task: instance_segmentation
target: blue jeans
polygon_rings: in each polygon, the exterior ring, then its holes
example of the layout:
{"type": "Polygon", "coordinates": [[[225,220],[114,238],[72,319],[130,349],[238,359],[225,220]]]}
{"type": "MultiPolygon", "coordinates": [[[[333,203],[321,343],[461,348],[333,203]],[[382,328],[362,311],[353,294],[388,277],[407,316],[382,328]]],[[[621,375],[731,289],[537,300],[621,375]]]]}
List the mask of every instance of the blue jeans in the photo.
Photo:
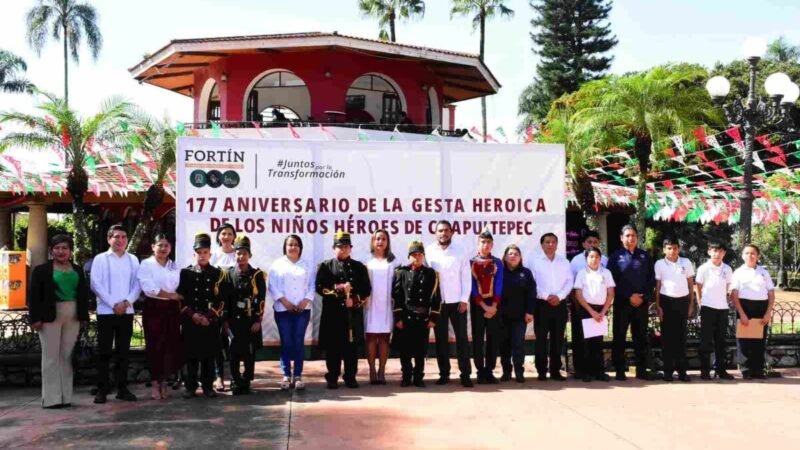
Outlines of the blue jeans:
{"type": "Polygon", "coordinates": [[[278,329],[281,341],[281,366],[284,376],[288,376],[292,375],[292,367],[291,362],[294,361],[294,367],[293,374],[296,378],[302,375],[304,359],[304,340],[305,332],[310,320],[310,310],[306,310],[301,313],[294,313],[286,311],[280,312],[275,312],[275,319],[278,329]]]}

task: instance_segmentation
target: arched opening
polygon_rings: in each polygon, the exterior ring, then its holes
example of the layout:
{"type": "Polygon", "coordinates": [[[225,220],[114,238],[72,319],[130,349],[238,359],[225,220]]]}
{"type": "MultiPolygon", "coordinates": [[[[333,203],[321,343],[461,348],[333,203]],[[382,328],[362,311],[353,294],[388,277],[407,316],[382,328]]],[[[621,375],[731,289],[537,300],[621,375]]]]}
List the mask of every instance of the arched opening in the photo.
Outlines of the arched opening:
{"type": "Polygon", "coordinates": [[[441,126],[441,111],[436,90],[431,86],[428,91],[426,106],[426,124],[429,132],[438,127],[441,126]]]}
{"type": "Polygon", "coordinates": [[[346,94],[346,109],[347,121],[353,123],[370,123],[395,124],[399,122],[400,112],[405,110],[405,98],[398,85],[391,79],[379,74],[365,74],[356,79],[350,86],[346,94]]]}
{"type": "Polygon", "coordinates": [[[290,121],[309,120],[311,107],[310,94],[304,81],[291,72],[280,69],[273,69],[258,76],[248,89],[245,98],[245,120],[259,122],[264,124],[283,123],[290,121]]]}
{"type": "Polygon", "coordinates": [[[217,121],[221,120],[221,104],[218,92],[218,87],[216,81],[210,78],[205,82],[201,91],[198,112],[198,122],[217,121]]]}

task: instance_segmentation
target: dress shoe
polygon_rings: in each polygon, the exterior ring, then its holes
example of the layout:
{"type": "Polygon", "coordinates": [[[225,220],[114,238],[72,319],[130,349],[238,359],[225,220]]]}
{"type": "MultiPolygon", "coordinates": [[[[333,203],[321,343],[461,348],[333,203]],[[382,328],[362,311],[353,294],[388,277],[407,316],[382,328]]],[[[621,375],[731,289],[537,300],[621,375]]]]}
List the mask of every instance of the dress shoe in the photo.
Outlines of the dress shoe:
{"type": "Polygon", "coordinates": [[[584,375],[582,379],[583,382],[591,382],[593,381],[593,377],[589,375],[584,375]]]}
{"type": "Polygon", "coordinates": [[[500,381],[505,382],[510,381],[512,378],[512,376],[510,372],[503,372],[502,377],[501,375],[500,381]]]}
{"type": "Polygon", "coordinates": [[[515,374],[515,379],[517,383],[525,383],[525,378],[523,374],[524,373],[519,372],[515,374]]]}
{"type": "Polygon", "coordinates": [[[608,374],[604,373],[595,377],[596,380],[605,382],[609,382],[611,378],[608,374]]]}
{"type": "Polygon", "coordinates": [[[734,376],[725,371],[718,371],[716,374],[718,378],[722,379],[723,380],[733,380],[734,378],[734,376]]]}
{"type": "Polygon", "coordinates": [[[328,380],[327,379],[326,384],[327,389],[338,389],[338,381],[336,380],[328,380]]]}
{"type": "Polygon", "coordinates": [[[660,377],[657,375],[659,374],[655,373],[646,371],[647,372],[637,372],[636,374],[636,378],[641,380],[648,381],[653,381],[660,377]]]}
{"type": "Polygon", "coordinates": [[[359,388],[359,383],[354,379],[350,379],[352,380],[345,380],[345,386],[352,389],[359,388]]]}
{"type": "Polygon", "coordinates": [[[447,385],[449,382],[449,377],[439,377],[439,379],[434,383],[437,385],[447,385]]]}
{"type": "Polygon", "coordinates": [[[404,377],[401,381],[400,387],[407,387],[411,386],[411,379],[409,378],[404,377]]]}
{"type": "Polygon", "coordinates": [[[627,376],[625,372],[617,372],[616,371],[615,380],[620,381],[625,381],[627,380],[627,376]]]}
{"type": "Polygon", "coordinates": [[[464,376],[460,377],[461,385],[466,388],[470,388],[474,387],[474,384],[469,376],[464,376]]]}
{"type": "Polygon", "coordinates": [[[753,380],[754,378],[754,377],[751,372],[747,371],[742,373],[744,381],[745,380],[753,380]]]}
{"type": "Polygon", "coordinates": [[[710,373],[707,371],[702,371],[700,377],[701,379],[705,381],[709,381],[712,379],[710,373]]]}
{"type": "Polygon", "coordinates": [[[126,388],[119,388],[115,398],[120,400],[127,401],[137,401],[137,397],[126,388]]]}
{"type": "Polygon", "coordinates": [[[105,390],[99,389],[96,394],[94,398],[94,403],[97,404],[102,404],[106,403],[107,399],[107,393],[105,390]]]}
{"type": "Polygon", "coordinates": [[[538,373],[537,380],[540,381],[547,381],[547,375],[544,373],[540,373],[539,375],[538,373]]]}
{"type": "Polygon", "coordinates": [[[691,377],[686,373],[682,373],[678,375],[678,380],[684,382],[689,382],[691,381],[691,377]]]}
{"type": "Polygon", "coordinates": [[[553,380],[562,382],[567,380],[568,379],[559,373],[554,373],[556,374],[551,374],[550,378],[553,380]]]}
{"type": "Polygon", "coordinates": [[[195,397],[196,395],[196,391],[194,390],[186,390],[182,395],[184,399],[190,399],[195,397]]]}
{"type": "Polygon", "coordinates": [[[663,377],[663,381],[668,382],[673,382],[674,380],[673,375],[671,374],[664,374],[663,377]]]}
{"type": "Polygon", "coordinates": [[[203,395],[207,398],[214,398],[218,396],[212,386],[208,388],[203,388],[203,395]]]}
{"type": "Polygon", "coordinates": [[[768,378],[765,373],[761,372],[758,372],[752,375],[754,379],[765,380],[768,378]]]}
{"type": "Polygon", "coordinates": [[[426,386],[424,379],[420,378],[414,380],[414,386],[421,388],[425,388],[426,386]]]}
{"type": "Polygon", "coordinates": [[[500,382],[501,381],[497,379],[493,373],[489,372],[486,376],[486,377],[487,384],[499,384],[500,382]]]}

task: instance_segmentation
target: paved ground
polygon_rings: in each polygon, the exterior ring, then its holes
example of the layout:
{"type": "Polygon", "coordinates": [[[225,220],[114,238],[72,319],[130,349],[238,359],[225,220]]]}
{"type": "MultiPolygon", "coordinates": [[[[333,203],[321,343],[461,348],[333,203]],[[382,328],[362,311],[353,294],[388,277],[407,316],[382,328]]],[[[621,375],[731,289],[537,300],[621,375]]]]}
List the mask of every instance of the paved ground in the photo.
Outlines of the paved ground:
{"type": "MultiPolygon", "coordinates": [[[[187,401],[177,395],[166,401],[141,400],[133,404],[112,400],[103,406],[92,405],[87,386],[79,388],[74,407],[64,410],[41,410],[38,389],[0,389],[0,448],[286,448],[398,449],[421,448],[483,448],[680,449],[793,448],[800,440],[800,370],[786,371],[783,378],[760,382],[702,382],[697,378],[690,384],[630,381],[624,383],[540,382],[529,379],[526,384],[508,383],[465,390],[453,383],[445,387],[434,386],[431,379],[427,389],[399,388],[397,370],[390,371],[390,385],[331,391],[324,389],[320,376],[324,364],[309,362],[306,379],[312,381],[307,391],[293,394],[276,389],[276,362],[258,363],[258,393],[249,396],[187,401]]],[[[147,398],[148,388],[138,384],[133,390],[142,399],[147,398]]],[[[428,364],[429,379],[435,375],[435,359],[428,364]]],[[[400,365],[392,359],[390,369],[400,365]]]]}

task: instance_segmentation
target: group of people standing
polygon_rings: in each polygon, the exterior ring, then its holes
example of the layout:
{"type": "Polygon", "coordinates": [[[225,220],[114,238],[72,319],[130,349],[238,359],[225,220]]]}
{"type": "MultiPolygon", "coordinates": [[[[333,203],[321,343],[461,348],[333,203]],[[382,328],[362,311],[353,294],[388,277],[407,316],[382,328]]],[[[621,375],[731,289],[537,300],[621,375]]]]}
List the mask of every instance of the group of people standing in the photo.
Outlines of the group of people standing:
{"type": "MultiPolygon", "coordinates": [[[[254,376],[255,354],[262,344],[261,324],[269,292],[280,337],[281,389],[303,389],[304,342],[315,294],[322,296],[319,344],[325,352],[327,388],[337,389],[340,376],[348,388],[357,388],[357,362],[361,344],[365,342],[370,384],[386,384],[385,371],[391,346],[400,354],[402,385],[424,387],[424,365],[431,328],[435,336],[439,386],[450,383],[450,330],[452,326],[460,383],[471,388],[473,362],[479,385],[511,380],[524,383],[524,348],[527,325],[534,322],[537,379],[566,381],[560,370],[566,324],[571,316],[576,376],[586,381],[611,379],[605,372],[601,335],[584,338],[584,320],[604,321],[613,304],[613,360],[617,380],[626,380],[625,338],[630,327],[636,353],[636,378],[656,379],[647,337],[648,303],[654,300],[661,322],[665,381],[690,379],[686,372],[686,323],[693,308],[700,304],[702,378],[710,379],[710,355],[716,353],[716,376],[729,380],[724,361],[729,301],[733,303],[743,326],[755,321],[767,327],[774,302],[773,285],[768,273],[758,265],[758,248],[748,244],[743,251],[744,264],[735,271],[722,262],[726,250],[719,244],[709,246],[709,260],[695,272],[675,239],[664,240],[664,258],[654,263],[638,245],[638,234],[633,226],[624,226],[620,237],[624,247],[606,258],[599,249],[599,235],[591,231],[582,236],[584,251],[569,261],[557,253],[558,237],[550,232],[540,238],[542,253],[524,267],[520,248],[512,244],[505,248],[502,259],[493,255],[494,238],[487,230],[478,235],[476,252],[454,244],[452,224],[443,219],[436,224],[434,243],[410,242],[405,262],[394,256],[386,229],[371,234],[369,260],[364,264],[351,258],[352,242],[349,233],[336,231],[333,244],[334,257],[315,266],[304,257],[301,237],[289,234],[283,242],[283,255],[265,272],[250,265],[251,241],[226,223],[216,231],[217,250],[213,252],[210,234],[200,233],[194,237],[194,263],[182,269],[169,259],[171,244],[165,235],[154,236],[152,256],[141,262],[127,251],[127,233],[121,225],[111,226],[107,235],[109,250],[93,258],[90,282],[79,267],[71,262],[72,239],[64,234],[53,237],[50,248],[52,260],[34,269],[28,300],[32,328],[39,331],[42,344],[42,405],[47,408],[70,406],[72,394],[72,352],[81,324],[89,319],[88,289],[97,295],[97,403],[105,403],[111,390],[110,361],[115,356],[116,399],[137,400],[127,387],[128,357],[133,328],[133,303],[144,296],[143,321],[153,400],[169,397],[166,381],[184,368],[185,399],[196,397],[198,386],[208,398],[225,389],[223,352],[227,352],[233,395],[247,394],[254,376]],[[494,377],[499,355],[503,376],[494,377]],[[471,326],[471,351],[466,327],[471,326]]],[[[764,338],[743,340],[740,347],[747,358],[747,378],[764,378],[764,338]]]]}

